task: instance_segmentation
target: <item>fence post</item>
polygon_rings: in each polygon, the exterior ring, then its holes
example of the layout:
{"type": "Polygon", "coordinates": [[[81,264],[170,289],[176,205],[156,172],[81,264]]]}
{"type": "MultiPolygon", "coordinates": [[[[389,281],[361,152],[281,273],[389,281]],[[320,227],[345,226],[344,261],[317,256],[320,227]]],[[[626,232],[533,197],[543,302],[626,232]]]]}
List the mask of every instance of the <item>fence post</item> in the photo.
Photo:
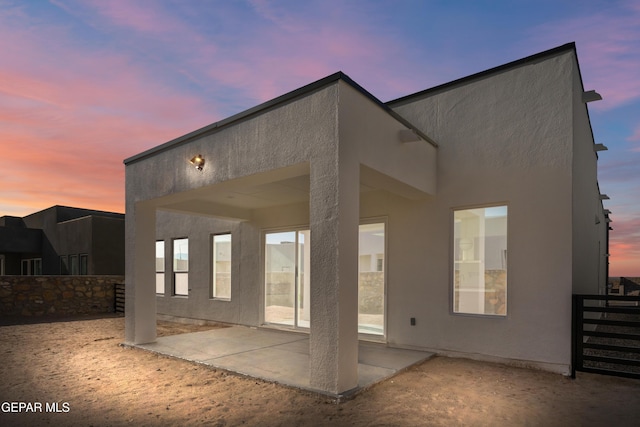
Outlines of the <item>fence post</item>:
{"type": "Polygon", "coordinates": [[[577,347],[576,338],[577,332],[576,333],[577,323],[577,295],[572,295],[572,306],[571,317],[572,315],[571,324],[571,378],[574,379],[576,378],[576,373],[577,353],[576,355],[577,347]]]}
{"type": "Polygon", "coordinates": [[[583,362],[583,357],[584,321],[584,295],[572,295],[572,355],[571,378],[576,379],[576,370],[582,368],[583,362]]]}

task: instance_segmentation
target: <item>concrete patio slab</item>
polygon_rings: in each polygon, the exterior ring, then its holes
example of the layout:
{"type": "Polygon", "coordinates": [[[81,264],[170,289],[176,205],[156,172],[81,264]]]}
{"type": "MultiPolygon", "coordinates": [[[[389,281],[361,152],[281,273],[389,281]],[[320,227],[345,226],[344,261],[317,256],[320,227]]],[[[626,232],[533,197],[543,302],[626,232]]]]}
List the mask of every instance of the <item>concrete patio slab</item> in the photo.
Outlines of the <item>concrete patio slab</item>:
{"type": "MultiPolygon", "coordinates": [[[[328,393],[310,388],[309,375],[309,335],[300,333],[234,326],[226,328],[162,337],[153,343],[137,345],[136,347],[161,354],[195,362],[236,373],[324,394],[328,393]]],[[[387,347],[382,344],[359,342],[358,372],[359,380],[357,389],[348,392],[351,394],[392,376],[408,367],[432,357],[433,353],[387,347]]]]}

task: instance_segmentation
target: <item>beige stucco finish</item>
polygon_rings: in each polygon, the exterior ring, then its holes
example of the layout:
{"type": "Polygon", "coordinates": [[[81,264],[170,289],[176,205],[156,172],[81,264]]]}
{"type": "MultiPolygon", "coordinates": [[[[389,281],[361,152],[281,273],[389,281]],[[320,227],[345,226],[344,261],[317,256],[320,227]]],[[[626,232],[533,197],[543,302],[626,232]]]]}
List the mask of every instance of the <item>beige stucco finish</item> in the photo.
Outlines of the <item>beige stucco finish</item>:
{"type": "MultiPolygon", "coordinates": [[[[599,209],[593,145],[585,105],[581,102],[582,90],[574,52],[566,52],[439,92],[393,107],[410,121],[433,136],[440,144],[438,163],[438,195],[432,201],[407,210],[413,216],[422,216],[424,226],[420,237],[429,243],[416,243],[410,252],[421,254],[432,252],[434,256],[425,258],[422,271],[414,273],[413,280],[402,279],[400,283],[415,283],[396,291],[400,300],[394,308],[421,314],[419,326],[414,329],[406,328],[407,320],[390,316],[390,336],[395,344],[431,348],[451,354],[465,353],[490,359],[502,358],[567,373],[570,362],[571,293],[575,290],[597,294],[598,286],[598,229],[593,220],[599,209]],[[485,205],[505,205],[509,206],[508,229],[508,300],[506,317],[491,318],[451,314],[451,210],[485,205]],[[433,251],[434,246],[449,250],[433,251]]],[[[397,301],[390,277],[390,301],[397,301]]]]}
{"type": "Polygon", "coordinates": [[[204,319],[260,327],[264,326],[264,234],[269,230],[310,229],[310,385],[316,389],[339,395],[357,386],[358,224],[371,219],[386,223],[386,335],[380,339],[390,346],[423,349],[445,354],[511,362],[566,373],[570,366],[571,292],[599,293],[605,280],[605,223],[599,193],[592,137],[575,50],[566,47],[549,54],[390,103],[391,112],[347,78],[339,76],[256,109],[238,119],[179,140],[127,162],[127,304],[126,341],[136,344],[155,340],[155,314],[181,318],[204,319]],[[454,210],[497,205],[508,205],[508,279],[506,316],[461,315],[452,313],[452,235],[454,210]],[[164,295],[155,295],[154,240],[166,240],[165,257],[170,260],[170,239],[189,237],[189,296],[172,296],[171,271],[167,269],[164,295]],[[231,300],[211,299],[210,235],[224,232],[233,234],[231,300]],[[437,148],[423,139],[403,143],[400,134],[411,127],[439,143],[437,148]],[[187,161],[198,153],[206,159],[206,167],[199,172],[187,161]]]}
{"type": "Polygon", "coordinates": [[[313,388],[337,394],[357,387],[357,242],[359,218],[360,163],[378,171],[361,183],[371,190],[384,185],[388,190],[425,197],[435,189],[435,171],[428,167],[408,171],[400,165],[421,162],[435,166],[435,149],[426,143],[402,146],[397,134],[407,127],[344,81],[338,79],[327,86],[267,110],[234,125],[127,165],[127,224],[128,240],[127,276],[129,308],[127,319],[126,340],[135,344],[155,339],[155,307],[147,302],[155,300],[153,246],[156,238],[190,237],[190,246],[206,248],[208,233],[225,230],[236,234],[234,251],[243,267],[232,283],[232,301],[216,301],[208,297],[207,251],[193,251],[190,266],[189,297],[159,297],[158,306],[173,314],[193,318],[212,317],[232,323],[259,325],[264,317],[259,308],[262,300],[260,254],[261,231],[282,226],[308,226],[311,232],[311,283],[310,382],[313,388]],[[201,154],[207,161],[205,169],[197,172],[187,161],[196,154],[201,154]],[[154,228],[156,211],[158,216],[156,237],[147,234],[147,227],[154,228]],[[216,220],[189,217],[185,220],[184,214],[212,217],[216,220]],[[346,113],[347,109],[359,110],[360,114],[346,113]],[[214,315],[209,310],[220,308],[214,315]]]}

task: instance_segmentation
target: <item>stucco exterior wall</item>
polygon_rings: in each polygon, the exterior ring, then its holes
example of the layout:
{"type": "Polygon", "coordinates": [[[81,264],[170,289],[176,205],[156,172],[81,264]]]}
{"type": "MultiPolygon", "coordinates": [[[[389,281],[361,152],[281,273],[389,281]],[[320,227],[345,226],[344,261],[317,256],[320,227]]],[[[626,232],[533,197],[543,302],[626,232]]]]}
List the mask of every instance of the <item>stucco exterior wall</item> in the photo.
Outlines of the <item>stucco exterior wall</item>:
{"type": "Polygon", "coordinates": [[[88,255],[87,275],[124,275],[124,218],[122,214],[61,206],[54,206],[25,217],[14,220],[10,227],[0,227],[0,235],[3,231],[8,238],[5,247],[0,247],[0,253],[7,252],[6,274],[21,274],[21,259],[40,258],[42,263],[42,273],[47,275],[66,274],[61,268],[61,257],[88,255]]]}
{"type": "MultiPolygon", "coordinates": [[[[327,156],[336,145],[335,137],[337,122],[336,110],[337,86],[330,86],[307,96],[229,127],[193,139],[170,149],[126,165],[126,206],[127,214],[126,227],[127,243],[126,273],[128,289],[127,300],[132,301],[137,297],[133,290],[138,273],[148,277],[153,276],[153,247],[136,248],[136,232],[141,232],[136,220],[153,224],[146,233],[156,234],[155,209],[168,206],[175,211],[182,210],[190,214],[195,210],[209,210],[210,216],[217,216],[216,205],[206,206],[192,201],[196,198],[189,190],[210,188],[215,192],[213,185],[239,178],[254,176],[264,172],[268,173],[292,165],[308,163],[312,156],[327,156]],[[201,172],[190,166],[187,160],[200,153],[208,162],[201,172]],[[144,258],[148,258],[150,266],[145,266],[144,258]],[[146,217],[141,220],[137,215],[146,217]]],[[[247,312],[238,311],[233,319],[239,323],[255,325],[257,321],[251,301],[246,302],[247,312]]],[[[183,231],[182,237],[191,237],[198,224],[183,231]]],[[[259,184],[270,177],[262,176],[254,183],[259,184]]],[[[240,210],[243,214],[254,215],[249,208],[247,212],[240,210]]],[[[216,304],[220,306],[231,306],[232,304],[216,304]]],[[[256,278],[250,278],[251,282],[255,283],[256,278]]],[[[145,299],[154,297],[148,294],[145,299]]],[[[131,335],[128,340],[135,341],[131,335]]],[[[135,329],[130,325],[130,332],[135,329]]]]}
{"type": "Polygon", "coordinates": [[[230,126],[205,133],[127,164],[127,254],[127,341],[142,342],[155,340],[155,329],[151,320],[154,312],[180,317],[203,318],[248,325],[260,325],[264,318],[264,281],[262,243],[264,232],[282,227],[307,227],[311,230],[310,261],[310,375],[312,387],[337,393],[357,386],[358,230],[359,220],[360,164],[365,162],[383,171],[368,172],[369,185],[383,185],[402,193],[421,194],[435,189],[435,173],[428,168],[435,163],[435,150],[429,145],[400,146],[397,132],[407,128],[382,106],[340,79],[331,84],[293,100],[261,111],[230,126]],[[229,302],[211,299],[210,233],[232,231],[234,258],[239,260],[232,271],[232,297],[229,302]],[[189,237],[189,296],[172,296],[171,239],[189,237]],[[154,278],[152,237],[165,240],[166,271],[164,296],[155,296],[149,285],[154,278]],[[274,189],[260,190],[259,186],[295,177],[297,186],[305,196],[302,201],[283,203],[277,200],[288,200],[270,192],[274,189]],[[232,190],[239,194],[256,194],[273,202],[220,200],[216,195],[232,190]],[[195,170],[186,160],[200,153],[208,162],[202,171],[195,170]],[[402,164],[421,161],[428,167],[407,172],[402,164]],[[201,218],[198,214],[219,219],[201,218]]]}
{"type": "Polygon", "coordinates": [[[432,348],[442,351],[535,362],[566,373],[570,362],[570,324],[572,265],[572,109],[573,91],[571,75],[575,72],[573,54],[567,53],[429,94],[423,98],[391,107],[438,141],[438,194],[434,199],[423,202],[392,201],[389,228],[390,257],[388,292],[389,340],[394,345],[432,348]],[[486,205],[508,205],[508,264],[507,317],[492,317],[452,314],[452,210],[486,205]],[[416,326],[409,326],[409,316],[417,318],[416,326]],[[399,261],[404,253],[409,259],[399,261]]]}
{"type": "Polygon", "coordinates": [[[125,248],[124,221],[120,219],[95,216],[92,216],[92,227],[91,234],[92,246],[89,259],[89,274],[111,274],[124,275],[124,266],[125,262],[124,253],[125,248]]]}
{"type": "Polygon", "coordinates": [[[259,233],[251,224],[161,211],[157,213],[156,239],[165,241],[165,292],[157,296],[157,311],[161,314],[189,319],[206,319],[235,324],[259,326],[259,315],[260,287],[258,282],[260,261],[258,257],[250,257],[243,254],[252,248],[259,248],[259,233]],[[212,256],[211,235],[229,232],[232,236],[231,300],[212,299],[211,276],[212,256]],[[189,296],[175,296],[173,290],[172,255],[174,238],[189,238],[189,296]]]}
{"type": "MultiPolygon", "coordinates": [[[[390,115],[384,113],[379,106],[365,100],[364,96],[349,85],[342,83],[340,87],[340,161],[350,160],[366,167],[368,171],[373,169],[376,173],[385,175],[384,180],[374,180],[372,184],[408,198],[423,198],[436,195],[437,149],[429,143],[423,140],[405,143],[400,140],[399,133],[404,127],[390,115]]],[[[361,177],[366,185],[369,177],[365,171],[361,177]]]]}
{"type": "Polygon", "coordinates": [[[57,233],[56,252],[60,255],[71,255],[88,254],[92,252],[93,240],[92,230],[93,228],[92,217],[82,217],[57,224],[57,233]]]}
{"type": "Polygon", "coordinates": [[[572,272],[574,293],[591,294],[601,294],[605,292],[606,286],[604,258],[606,250],[606,239],[604,233],[608,225],[604,216],[597,180],[597,163],[598,157],[594,149],[594,141],[586,105],[581,98],[584,91],[578,70],[578,64],[575,58],[572,65],[576,71],[573,74],[573,150],[572,179],[573,191],[572,196],[573,224],[573,267],[572,272]]]}
{"type": "Polygon", "coordinates": [[[249,115],[234,123],[185,138],[127,164],[126,274],[127,288],[127,341],[139,343],[155,340],[155,314],[258,326],[264,321],[264,234],[271,231],[307,228],[311,231],[309,274],[311,278],[310,386],[337,394],[357,384],[358,223],[372,219],[386,223],[386,336],[382,338],[390,345],[534,365],[565,373],[569,372],[571,293],[579,286],[596,287],[604,259],[592,242],[604,237],[604,220],[596,227],[595,216],[602,213],[595,173],[595,154],[574,50],[563,51],[389,104],[392,109],[440,144],[437,148],[425,141],[401,143],[399,132],[409,127],[344,79],[249,115]],[[453,314],[453,214],[456,209],[508,205],[507,316],[453,314]],[[232,233],[231,300],[216,300],[211,297],[211,234],[232,233]],[[189,237],[189,296],[172,296],[172,239],[189,237]],[[165,294],[155,296],[154,240],[165,240],[165,294]],[[295,191],[304,196],[284,198],[259,186],[295,178],[295,191]],[[233,201],[233,191],[263,197],[267,202],[233,201]],[[198,153],[206,159],[206,167],[198,172],[187,161],[198,153]]]}

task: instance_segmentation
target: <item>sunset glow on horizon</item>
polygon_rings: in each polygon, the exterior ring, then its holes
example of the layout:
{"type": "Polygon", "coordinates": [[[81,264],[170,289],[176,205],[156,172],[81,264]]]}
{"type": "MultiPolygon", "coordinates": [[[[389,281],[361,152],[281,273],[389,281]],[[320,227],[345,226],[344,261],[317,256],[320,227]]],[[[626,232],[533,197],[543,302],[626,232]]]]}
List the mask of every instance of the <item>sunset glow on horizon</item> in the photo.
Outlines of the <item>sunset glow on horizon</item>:
{"type": "Polygon", "coordinates": [[[603,205],[611,211],[610,276],[640,277],[640,3],[632,0],[571,2],[562,0],[437,2],[416,0],[372,1],[188,1],[64,0],[34,1],[0,0],[0,215],[23,216],[56,205],[124,212],[124,159],[269,100],[341,70],[382,101],[388,101],[575,41],[585,90],[596,90],[604,99],[588,105],[595,141],[609,148],[598,153],[599,190],[610,197],[603,205]]]}

